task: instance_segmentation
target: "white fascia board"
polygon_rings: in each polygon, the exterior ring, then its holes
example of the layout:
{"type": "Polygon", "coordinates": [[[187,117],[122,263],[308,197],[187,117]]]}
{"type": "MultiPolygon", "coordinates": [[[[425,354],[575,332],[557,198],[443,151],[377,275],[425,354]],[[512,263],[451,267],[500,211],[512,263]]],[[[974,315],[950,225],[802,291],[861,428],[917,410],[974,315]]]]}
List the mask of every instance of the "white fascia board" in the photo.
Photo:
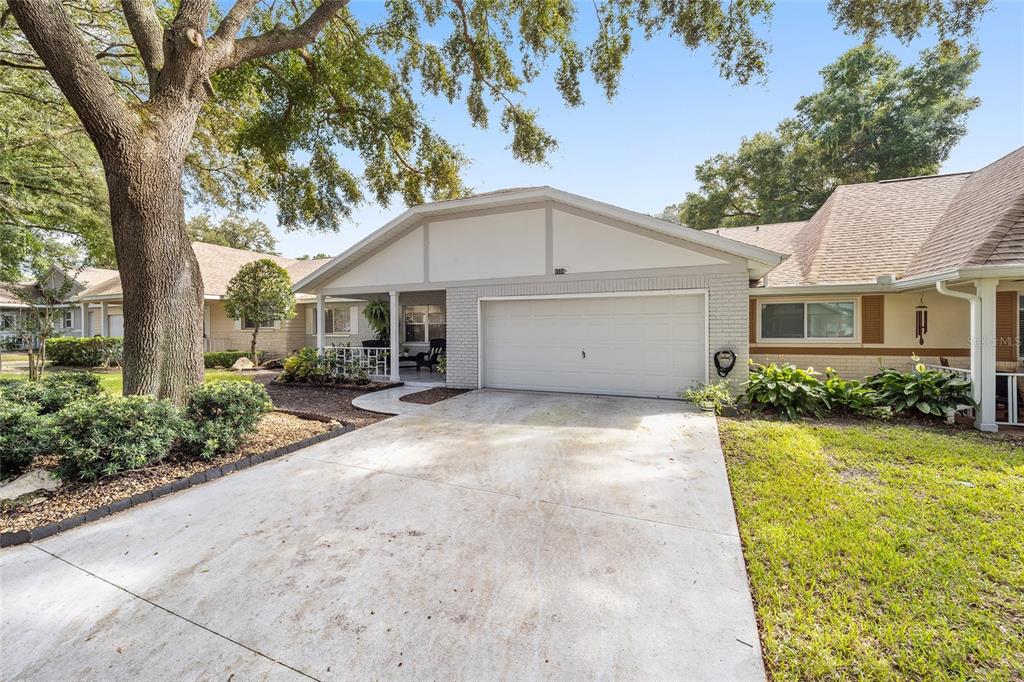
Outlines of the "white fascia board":
{"type": "Polygon", "coordinates": [[[757,297],[770,296],[812,295],[834,293],[895,293],[933,287],[936,282],[955,282],[987,279],[1024,278],[1024,264],[976,266],[927,274],[894,282],[890,284],[866,283],[832,284],[755,287],[750,288],[750,294],[757,297]]]}
{"type": "Polygon", "coordinates": [[[393,232],[407,226],[422,217],[456,215],[460,212],[485,208],[495,208],[546,201],[558,202],[641,227],[669,236],[753,261],[762,267],[750,267],[751,272],[759,277],[771,270],[789,256],[709,233],[681,226],[626,209],[549,187],[535,188],[418,205],[409,209],[293,285],[292,290],[297,293],[306,293],[315,282],[331,274],[348,263],[358,259],[364,250],[383,240],[393,232]]]}

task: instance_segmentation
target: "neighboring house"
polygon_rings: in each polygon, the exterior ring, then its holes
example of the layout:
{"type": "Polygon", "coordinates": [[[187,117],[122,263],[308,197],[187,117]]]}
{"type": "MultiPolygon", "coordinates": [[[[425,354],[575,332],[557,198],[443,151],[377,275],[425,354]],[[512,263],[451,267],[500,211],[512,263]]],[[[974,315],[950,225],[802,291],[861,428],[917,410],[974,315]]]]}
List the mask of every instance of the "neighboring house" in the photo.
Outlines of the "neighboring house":
{"type": "MultiPolygon", "coordinates": [[[[198,261],[204,285],[204,343],[206,350],[215,351],[249,349],[253,325],[261,324],[257,347],[272,356],[282,356],[304,346],[313,344],[315,339],[315,309],[310,296],[297,295],[297,316],[290,320],[274,321],[235,320],[227,317],[223,301],[229,282],[244,264],[268,257],[289,272],[295,282],[325,264],[327,260],[299,260],[197,242],[192,245],[198,261]]],[[[73,323],[78,335],[82,334],[82,318],[87,321],[85,335],[122,336],[124,327],[121,306],[123,295],[118,271],[106,271],[109,276],[76,293],[73,323]]],[[[362,318],[360,302],[351,301],[337,304],[331,315],[330,338],[340,343],[357,343],[373,335],[362,318]]]]}
{"type": "MultiPolygon", "coordinates": [[[[39,282],[27,281],[17,285],[38,296],[41,287],[53,291],[61,288],[68,279],[72,281],[65,298],[70,302],[55,308],[63,309],[63,314],[56,319],[55,335],[79,335],[81,331],[81,313],[78,307],[73,305],[70,301],[89,287],[117,276],[117,270],[97,268],[85,268],[75,271],[53,267],[43,276],[39,282]]],[[[11,291],[10,285],[0,287],[0,339],[17,336],[13,333],[29,305],[11,291]]]]}
{"type": "MultiPolygon", "coordinates": [[[[325,311],[335,299],[389,299],[392,318],[390,348],[424,352],[432,340],[445,340],[448,386],[464,388],[488,387],[674,398],[680,389],[716,376],[711,354],[730,349],[737,357],[730,378],[743,382],[747,372],[748,282],[760,279],[784,259],[777,253],[705,232],[701,232],[547,187],[501,191],[413,207],[296,284],[298,294],[314,295],[325,311]]],[[[417,371],[392,352],[381,371],[397,379],[416,379],[417,371]]],[[[323,335],[316,344],[327,349],[331,340],[323,335]]]]}
{"type": "Polygon", "coordinates": [[[915,354],[925,363],[962,368],[971,376],[981,408],[976,416],[978,427],[994,431],[997,423],[1024,424],[1024,380],[1020,329],[1024,324],[1024,154],[1024,147],[975,172],[840,186],[808,222],[716,229],[713,234],[791,255],[750,289],[748,350],[755,362],[786,361],[823,370],[830,365],[846,377],[859,378],[876,372],[880,366],[908,369],[915,354]]]}

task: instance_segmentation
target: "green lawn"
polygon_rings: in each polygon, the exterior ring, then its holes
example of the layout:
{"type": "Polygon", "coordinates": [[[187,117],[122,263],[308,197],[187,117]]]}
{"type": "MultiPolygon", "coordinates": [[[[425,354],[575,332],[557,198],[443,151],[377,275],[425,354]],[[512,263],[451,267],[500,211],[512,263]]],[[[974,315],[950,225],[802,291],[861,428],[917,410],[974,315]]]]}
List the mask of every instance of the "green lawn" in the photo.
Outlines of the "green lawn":
{"type": "Polygon", "coordinates": [[[1020,680],[1024,673],[1024,449],[971,434],[897,426],[830,426],[722,419],[721,432],[768,667],[774,679],[979,679],[1020,680]]]}
{"type": "MultiPolygon", "coordinates": [[[[107,391],[119,395],[123,392],[123,377],[120,370],[108,371],[95,371],[100,378],[100,385],[107,391]]],[[[252,376],[226,370],[205,370],[205,382],[220,380],[231,381],[243,381],[252,380],[252,376]]],[[[27,379],[27,372],[9,372],[1,376],[27,379]]],[[[56,370],[60,371],[75,371],[73,370],[56,370]]]]}
{"type": "MultiPolygon", "coordinates": [[[[100,372],[96,373],[100,376],[101,386],[107,391],[120,395],[123,390],[123,377],[120,371],[114,372],[100,372]]],[[[218,380],[233,381],[242,381],[251,380],[251,376],[238,373],[226,370],[206,370],[205,375],[205,382],[209,382],[218,380]]]]}

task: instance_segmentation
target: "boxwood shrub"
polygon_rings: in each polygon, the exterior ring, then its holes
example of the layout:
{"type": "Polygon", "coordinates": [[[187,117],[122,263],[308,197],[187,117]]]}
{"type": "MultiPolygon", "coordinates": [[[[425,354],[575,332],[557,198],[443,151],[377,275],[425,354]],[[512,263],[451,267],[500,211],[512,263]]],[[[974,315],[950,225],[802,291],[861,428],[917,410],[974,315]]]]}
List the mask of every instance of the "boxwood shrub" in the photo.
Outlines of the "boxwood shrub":
{"type": "Polygon", "coordinates": [[[53,445],[53,431],[50,417],[39,414],[31,404],[20,403],[0,398],[0,478],[7,479],[18,476],[27,470],[36,456],[48,453],[53,445]]]}
{"type": "Polygon", "coordinates": [[[253,431],[261,416],[272,409],[272,404],[265,388],[259,383],[247,381],[214,381],[195,387],[189,394],[184,410],[185,421],[182,440],[182,446],[189,454],[207,459],[233,450],[238,447],[243,437],[253,431]]]}
{"type": "MultiPolygon", "coordinates": [[[[231,368],[237,360],[242,357],[249,357],[248,351],[230,350],[229,351],[213,352],[208,352],[204,353],[204,365],[206,369],[219,368],[231,368]]],[[[265,356],[265,352],[257,350],[257,358],[261,361],[265,356]]]]}
{"type": "Polygon", "coordinates": [[[66,480],[78,479],[91,480],[146,466],[166,456],[180,435],[182,422],[180,410],[168,401],[139,396],[118,397],[102,394],[71,403],[53,417],[53,426],[56,436],[55,451],[60,457],[58,468],[59,475],[66,480]]]}
{"type": "Polygon", "coordinates": [[[84,367],[88,368],[100,366],[110,359],[116,360],[120,358],[123,350],[123,339],[119,337],[96,337],[58,337],[49,339],[46,346],[47,357],[54,365],[70,367],[84,367]]]}

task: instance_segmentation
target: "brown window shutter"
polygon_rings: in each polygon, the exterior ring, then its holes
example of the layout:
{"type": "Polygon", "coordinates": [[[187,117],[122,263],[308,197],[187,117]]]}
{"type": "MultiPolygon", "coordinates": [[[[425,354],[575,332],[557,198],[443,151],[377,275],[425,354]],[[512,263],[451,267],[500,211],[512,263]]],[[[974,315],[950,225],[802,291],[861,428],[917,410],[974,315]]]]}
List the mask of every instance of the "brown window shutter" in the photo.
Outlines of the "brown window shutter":
{"type": "Polygon", "coordinates": [[[861,297],[862,343],[879,344],[884,343],[884,295],[866,295],[861,297]]]}
{"type": "Polygon", "coordinates": [[[1018,349],[1017,345],[1017,292],[1013,291],[996,292],[996,335],[997,339],[996,352],[997,361],[1013,362],[1017,360],[1018,349]]]}
{"type": "Polygon", "coordinates": [[[749,343],[752,344],[756,343],[757,336],[756,332],[757,310],[757,299],[749,299],[749,343]]]}

